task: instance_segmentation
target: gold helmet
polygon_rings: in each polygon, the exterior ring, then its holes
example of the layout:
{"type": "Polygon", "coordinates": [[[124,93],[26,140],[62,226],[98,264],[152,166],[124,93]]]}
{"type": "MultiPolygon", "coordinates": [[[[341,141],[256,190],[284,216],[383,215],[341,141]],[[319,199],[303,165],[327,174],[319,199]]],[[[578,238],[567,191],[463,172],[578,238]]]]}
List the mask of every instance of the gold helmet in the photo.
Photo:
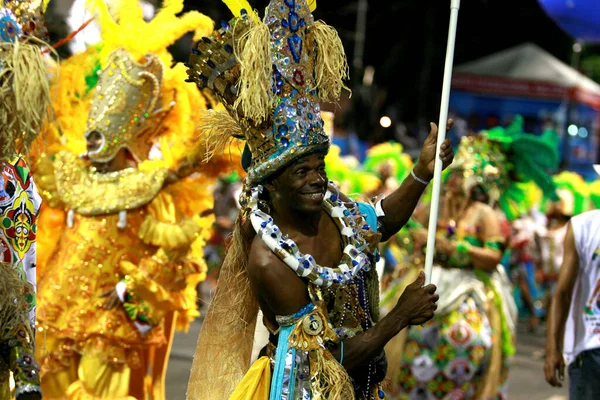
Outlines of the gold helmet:
{"type": "Polygon", "coordinates": [[[101,71],[90,111],[85,135],[88,142],[97,144],[85,154],[93,161],[106,162],[114,158],[121,149],[126,148],[138,162],[147,159],[154,139],[162,128],[162,121],[168,109],[164,111],[161,91],[164,71],[163,62],[156,56],[148,53],[140,63],[132,59],[130,54],[123,49],[117,49],[110,55],[105,68],[101,71]]]}

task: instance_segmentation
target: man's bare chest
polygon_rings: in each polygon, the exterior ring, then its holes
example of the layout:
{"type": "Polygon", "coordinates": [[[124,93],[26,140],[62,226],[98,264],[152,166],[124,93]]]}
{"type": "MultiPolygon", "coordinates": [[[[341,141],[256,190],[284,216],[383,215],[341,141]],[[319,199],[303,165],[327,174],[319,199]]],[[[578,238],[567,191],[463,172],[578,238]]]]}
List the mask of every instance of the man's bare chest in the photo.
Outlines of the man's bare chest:
{"type": "Polygon", "coordinates": [[[328,267],[333,268],[337,267],[341,260],[342,256],[342,238],[339,230],[329,216],[326,216],[326,219],[322,220],[319,226],[318,234],[309,236],[298,234],[291,237],[296,243],[300,251],[304,254],[310,254],[315,260],[317,264],[328,267]]]}

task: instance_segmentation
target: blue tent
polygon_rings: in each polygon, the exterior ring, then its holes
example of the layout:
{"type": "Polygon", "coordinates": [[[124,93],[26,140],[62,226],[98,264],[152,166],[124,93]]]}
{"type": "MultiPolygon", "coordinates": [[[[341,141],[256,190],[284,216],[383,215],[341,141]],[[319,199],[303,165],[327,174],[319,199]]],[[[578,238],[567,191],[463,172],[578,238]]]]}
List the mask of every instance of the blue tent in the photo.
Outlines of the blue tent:
{"type": "Polygon", "coordinates": [[[560,149],[564,166],[590,179],[596,176],[592,169],[592,164],[597,163],[600,158],[600,149],[596,143],[600,143],[600,85],[583,75],[534,44],[525,43],[520,45],[455,67],[453,76],[450,103],[451,110],[466,121],[470,129],[477,131],[498,125],[506,125],[515,114],[521,114],[525,120],[525,131],[540,134],[546,128],[551,127],[561,134],[562,144],[560,149]],[[569,112],[568,127],[565,121],[569,112]]]}

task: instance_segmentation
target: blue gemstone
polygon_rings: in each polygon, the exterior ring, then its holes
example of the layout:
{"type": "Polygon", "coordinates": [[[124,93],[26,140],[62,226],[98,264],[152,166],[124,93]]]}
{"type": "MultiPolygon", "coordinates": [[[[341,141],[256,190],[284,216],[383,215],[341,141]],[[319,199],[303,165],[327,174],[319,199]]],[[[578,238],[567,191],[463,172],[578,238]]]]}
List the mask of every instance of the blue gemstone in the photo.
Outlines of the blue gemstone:
{"type": "Polygon", "coordinates": [[[227,30],[229,29],[229,25],[228,21],[224,20],[222,20],[220,24],[223,29],[227,30]]]}
{"type": "Polygon", "coordinates": [[[245,9],[241,9],[240,14],[243,16],[247,16],[247,10],[245,9]]]}
{"type": "Polygon", "coordinates": [[[337,202],[337,195],[333,195],[335,194],[331,195],[330,200],[335,202],[336,200],[337,202]]]}
{"type": "Polygon", "coordinates": [[[359,263],[357,261],[353,260],[352,261],[352,266],[354,267],[358,266],[359,263]]]}
{"type": "Polygon", "coordinates": [[[350,214],[350,213],[348,209],[344,209],[343,213],[345,217],[346,216],[349,216],[350,214]]]}
{"type": "Polygon", "coordinates": [[[301,38],[296,34],[293,35],[289,37],[288,38],[288,44],[290,48],[290,51],[294,60],[297,64],[300,60],[302,54],[303,42],[301,38]]]}
{"type": "Polygon", "coordinates": [[[299,20],[298,14],[297,14],[294,12],[290,12],[288,18],[290,26],[290,30],[295,33],[298,29],[298,22],[299,24],[298,18],[299,20]]]}
{"type": "Polygon", "coordinates": [[[266,227],[268,223],[266,222],[262,222],[261,224],[261,228],[265,228],[266,227]]]}
{"type": "Polygon", "coordinates": [[[193,49],[192,47],[191,52],[196,55],[200,55],[200,51],[198,49],[194,48],[193,49]]]}
{"type": "Polygon", "coordinates": [[[288,133],[288,129],[286,125],[280,125],[278,128],[278,133],[282,135],[286,135],[288,133]]]}
{"type": "Polygon", "coordinates": [[[209,39],[211,38],[206,37],[202,37],[202,41],[203,41],[208,44],[210,44],[213,42],[209,39]]]}
{"type": "Polygon", "coordinates": [[[284,0],[285,5],[291,9],[294,9],[295,7],[295,0],[284,0]]]}
{"type": "Polygon", "coordinates": [[[208,60],[207,63],[207,64],[210,68],[214,69],[216,66],[212,60],[208,60]]]}
{"type": "Polygon", "coordinates": [[[299,25],[302,29],[305,25],[305,21],[303,18],[299,20],[299,25]]]}
{"type": "Polygon", "coordinates": [[[273,232],[270,236],[273,238],[276,238],[278,236],[274,233],[273,232]]]}
{"type": "Polygon", "coordinates": [[[233,48],[230,44],[226,44],[225,46],[224,44],[224,48],[227,53],[232,54],[233,54],[233,48]]]}
{"type": "Polygon", "coordinates": [[[288,21],[285,19],[284,18],[281,22],[281,24],[284,28],[288,29],[289,27],[288,21]]]}
{"type": "Polygon", "coordinates": [[[282,138],[280,142],[283,147],[287,148],[289,145],[289,140],[286,138],[282,138]]]}
{"type": "Polygon", "coordinates": [[[378,392],[378,396],[380,399],[384,399],[385,395],[386,394],[382,391],[384,390],[379,389],[378,392]]]}

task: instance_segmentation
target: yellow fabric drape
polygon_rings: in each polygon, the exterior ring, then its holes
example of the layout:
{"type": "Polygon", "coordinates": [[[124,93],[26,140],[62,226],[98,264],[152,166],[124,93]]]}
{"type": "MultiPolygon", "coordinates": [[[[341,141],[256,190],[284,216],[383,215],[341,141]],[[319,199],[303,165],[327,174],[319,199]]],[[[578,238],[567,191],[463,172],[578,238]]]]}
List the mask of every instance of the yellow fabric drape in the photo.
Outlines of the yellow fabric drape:
{"type": "Polygon", "coordinates": [[[80,380],[73,382],[69,387],[67,391],[70,400],[96,400],[100,399],[127,400],[135,400],[135,398],[128,395],[131,370],[127,365],[117,365],[109,364],[97,356],[87,354],[82,356],[79,364],[78,373],[80,380]]]}
{"type": "Polygon", "coordinates": [[[269,396],[271,380],[271,370],[269,357],[263,356],[256,361],[248,371],[231,396],[228,400],[268,400],[269,396]]]}

